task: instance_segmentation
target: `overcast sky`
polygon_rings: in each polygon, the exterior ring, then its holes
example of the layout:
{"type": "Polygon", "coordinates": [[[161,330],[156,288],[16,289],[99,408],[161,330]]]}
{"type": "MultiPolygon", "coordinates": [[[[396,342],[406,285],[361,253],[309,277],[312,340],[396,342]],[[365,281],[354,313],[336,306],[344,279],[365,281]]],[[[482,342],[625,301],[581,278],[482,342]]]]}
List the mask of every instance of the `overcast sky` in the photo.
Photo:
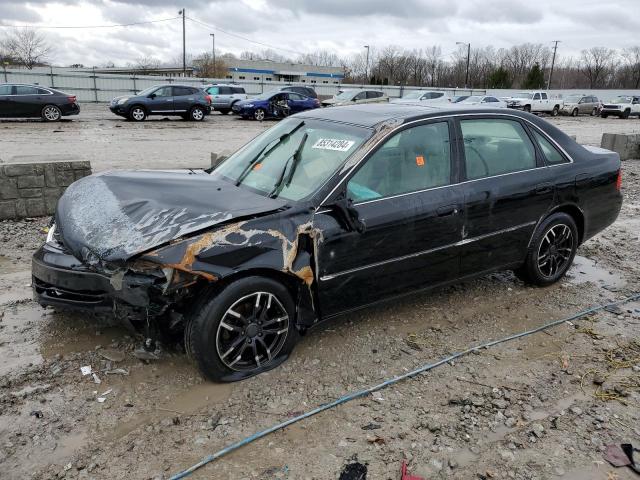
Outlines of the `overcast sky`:
{"type": "MultiPolygon", "coordinates": [[[[284,49],[281,54],[295,56],[291,51],[312,52],[322,49],[333,50],[340,55],[348,55],[362,50],[365,43],[377,49],[391,44],[410,49],[440,44],[444,55],[456,50],[456,42],[471,42],[473,46],[507,47],[524,42],[551,44],[551,40],[561,40],[559,55],[578,55],[581,49],[597,45],[620,49],[640,43],[640,0],[630,0],[394,0],[183,0],[177,4],[174,0],[57,0],[0,0],[0,25],[90,26],[155,20],[176,17],[179,9],[185,7],[188,16],[236,35],[284,49]]],[[[77,63],[100,66],[109,61],[123,65],[145,55],[166,62],[180,57],[182,49],[182,22],[177,20],[131,27],[80,29],[43,29],[55,47],[49,60],[58,65],[77,63]]],[[[187,20],[187,51],[194,54],[212,50],[210,33],[216,33],[216,50],[238,54],[244,50],[259,51],[266,48],[187,20]]]]}

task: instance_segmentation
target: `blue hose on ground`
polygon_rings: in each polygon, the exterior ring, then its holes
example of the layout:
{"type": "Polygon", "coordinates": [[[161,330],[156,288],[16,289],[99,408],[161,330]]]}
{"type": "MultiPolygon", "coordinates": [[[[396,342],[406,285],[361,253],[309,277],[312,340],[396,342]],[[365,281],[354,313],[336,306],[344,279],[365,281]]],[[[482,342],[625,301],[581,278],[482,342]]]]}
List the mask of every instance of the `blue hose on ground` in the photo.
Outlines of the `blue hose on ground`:
{"type": "Polygon", "coordinates": [[[382,389],[406,379],[428,371],[478,350],[487,348],[548,329],[568,321],[575,320],[610,307],[617,306],[640,298],[640,291],[621,300],[602,305],[592,307],[566,318],[550,322],[536,328],[475,346],[451,355],[431,364],[427,364],[416,369],[366,389],[353,392],[298,416],[256,433],[242,440],[232,444],[203,459],[189,468],[178,473],[171,477],[170,480],[176,480],[184,478],[203,466],[216,460],[229,453],[285,427],[347,402],[382,389]]]}

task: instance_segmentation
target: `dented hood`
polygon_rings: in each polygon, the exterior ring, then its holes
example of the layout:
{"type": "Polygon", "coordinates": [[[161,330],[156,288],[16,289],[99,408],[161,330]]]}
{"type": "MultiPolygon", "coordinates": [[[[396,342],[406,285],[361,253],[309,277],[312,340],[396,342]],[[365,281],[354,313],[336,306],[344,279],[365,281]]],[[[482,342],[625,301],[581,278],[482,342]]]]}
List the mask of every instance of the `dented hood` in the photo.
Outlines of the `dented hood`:
{"type": "Polygon", "coordinates": [[[79,259],[91,264],[122,262],[137,254],[159,246],[172,240],[237,218],[265,214],[283,208],[285,201],[267,198],[200,171],[177,170],[173,171],[122,171],[97,174],[80,179],[68,188],[58,202],[56,213],[56,226],[66,247],[79,259]]]}

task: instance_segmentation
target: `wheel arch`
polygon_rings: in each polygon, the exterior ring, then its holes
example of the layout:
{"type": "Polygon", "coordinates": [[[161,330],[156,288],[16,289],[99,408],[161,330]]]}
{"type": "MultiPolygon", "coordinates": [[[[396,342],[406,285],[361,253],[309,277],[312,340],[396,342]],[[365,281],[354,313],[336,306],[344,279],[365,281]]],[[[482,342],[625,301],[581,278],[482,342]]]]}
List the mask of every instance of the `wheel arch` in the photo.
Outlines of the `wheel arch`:
{"type": "Polygon", "coordinates": [[[149,112],[149,111],[147,107],[142,103],[135,103],[128,107],[127,114],[127,116],[131,114],[131,112],[134,108],[139,107],[143,109],[148,116],[149,112]]]}
{"type": "Polygon", "coordinates": [[[582,243],[584,239],[585,229],[585,216],[583,211],[575,204],[568,203],[566,204],[558,205],[548,213],[545,217],[546,218],[555,213],[565,213],[571,216],[574,220],[576,224],[578,231],[578,244],[582,243]]]}

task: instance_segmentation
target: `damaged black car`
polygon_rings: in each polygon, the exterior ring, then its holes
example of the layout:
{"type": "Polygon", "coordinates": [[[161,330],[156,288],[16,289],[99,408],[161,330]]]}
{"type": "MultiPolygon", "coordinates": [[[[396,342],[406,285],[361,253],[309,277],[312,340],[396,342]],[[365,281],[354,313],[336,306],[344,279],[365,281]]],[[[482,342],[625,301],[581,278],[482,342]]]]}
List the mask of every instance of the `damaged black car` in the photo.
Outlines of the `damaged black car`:
{"type": "Polygon", "coordinates": [[[405,105],[362,105],[331,109],[315,110],[292,116],[261,134],[211,171],[121,171],[96,174],[71,184],[59,201],[47,241],[33,256],[33,287],[36,300],[44,306],[108,312],[141,330],[150,349],[161,339],[179,337],[206,377],[216,381],[238,380],[274,368],[288,357],[301,333],[334,316],[383,301],[499,270],[513,269],[519,278],[539,286],[551,285],[567,273],[579,245],[615,221],[622,204],[619,156],[606,150],[583,147],[546,121],[527,113],[488,109],[468,110],[405,105]]]}

